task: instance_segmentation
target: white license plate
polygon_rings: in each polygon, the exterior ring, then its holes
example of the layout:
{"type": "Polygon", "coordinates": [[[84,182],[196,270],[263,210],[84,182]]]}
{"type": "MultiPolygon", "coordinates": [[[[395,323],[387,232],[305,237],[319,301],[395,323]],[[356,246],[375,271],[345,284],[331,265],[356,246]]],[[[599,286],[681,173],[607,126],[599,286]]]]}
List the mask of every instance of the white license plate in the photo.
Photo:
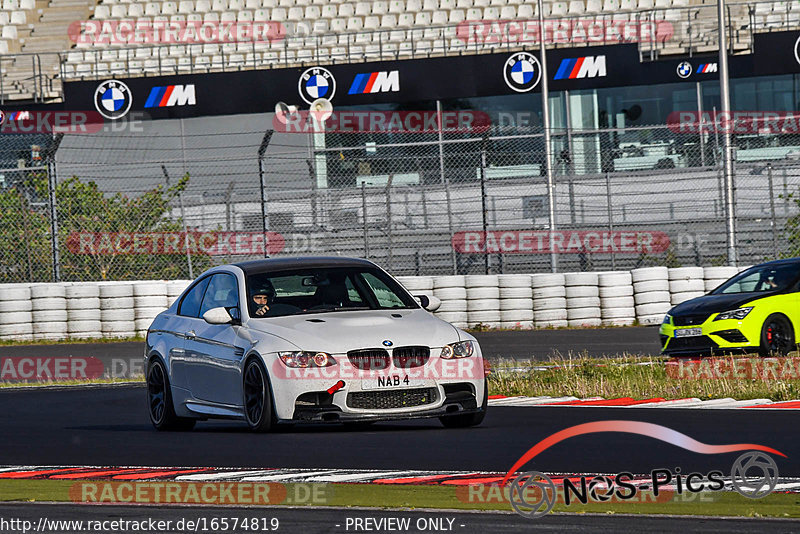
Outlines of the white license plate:
{"type": "Polygon", "coordinates": [[[400,389],[423,386],[425,380],[418,378],[411,378],[406,375],[394,374],[393,375],[381,376],[362,379],[362,390],[389,389],[400,389]]]}
{"type": "Polygon", "coordinates": [[[674,335],[676,338],[683,337],[693,337],[702,335],[702,328],[687,328],[685,329],[677,329],[674,331],[674,335]]]}

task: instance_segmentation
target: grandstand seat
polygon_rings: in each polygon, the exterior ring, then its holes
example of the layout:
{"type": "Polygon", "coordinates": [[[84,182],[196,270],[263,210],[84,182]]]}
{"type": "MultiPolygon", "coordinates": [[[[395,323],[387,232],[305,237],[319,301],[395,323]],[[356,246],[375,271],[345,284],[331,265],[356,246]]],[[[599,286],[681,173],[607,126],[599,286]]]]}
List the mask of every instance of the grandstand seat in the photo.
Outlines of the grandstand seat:
{"type": "Polygon", "coordinates": [[[568,5],[568,11],[567,11],[569,15],[581,15],[585,13],[586,9],[583,0],[571,0],[568,5]]]}
{"type": "Polygon", "coordinates": [[[388,13],[394,14],[398,15],[406,12],[405,2],[401,0],[390,0],[389,5],[388,13]]]}
{"type": "Polygon", "coordinates": [[[430,12],[418,12],[415,17],[415,23],[414,21],[415,26],[422,27],[428,26],[432,23],[431,14],[430,12]]]}
{"type": "Polygon", "coordinates": [[[404,13],[398,16],[397,23],[397,27],[404,28],[410,28],[414,26],[414,20],[415,18],[413,14],[409,13],[404,13]]]}
{"type": "Polygon", "coordinates": [[[446,25],[448,20],[448,13],[445,11],[434,11],[432,14],[431,23],[434,25],[446,25]]]}
{"type": "Polygon", "coordinates": [[[396,15],[392,14],[386,14],[381,16],[381,22],[380,26],[382,30],[391,30],[397,26],[397,19],[396,15]]]}
{"type": "Polygon", "coordinates": [[[199,13],[203,14],[211,10],[211,5],[209,0],[196,0],[195,5],[195,11],[199,13]]]}
{"type": "Polygon", "coordinates": [[[349,32],[357,32],[363,30],[363,22],[361,18],[353,16],[353,17],[348,18],[347,23],[346,30],[349,32]]]}
{"type": "Polygon", "coordinates": [[[227,12],[223,12],[220,16],[220,22],[235,22],[237,19],[237,14],[236,12],[226,11],[227,12]]]}
{"type": "Polygon", "coordinates": [[[215,11],[221,12],[227,10],[227,0],[213,0],[212,3],[212,10],[215,11]]]}
{"type": "Polygon", "coordinates": [[[144,7],[140,4],[129,4],[127,12],[127,16],[134,19],[139,17],[144,16],[144,7]]]}
{"type": "Polygon", "coordinates": [[[343,32],[346,28],[347,23],[346,19],[338,18],[331,20],[330,31],[337,34],[343,32]]]}
{"type": "Polygon", "coordinates": [[[499,8],[495,7],[486,7],[483,11],[483,18],[487,20],[499,20],[500,16],[499,8]]]}
{"type": "Polygon", "coordinates": [[[372,11],[371,6],[368,2],[357,2],[355,5],[355,15],[358,16],[363,17],[371,15],[372,11]]]}
{"type": "Polygon", "coordinates": [[[490,5],[490,4],[489,0],[473,0],[473,6],[481,8],[486,7],[490,5]]]}
{"type": "Polygon", "coordinates": [[[230,68],[241,68],[245,66],[245,56],[241,54],[232,54],[227,57],[226,66],[230,68]]]}
{"type": "Polygon", "coordinates": [[[185,56],[177,58],[177,68],[178,72],[188,72],[192,71],[192,58],[188,56],[185,56]]]}
{"type": "Polygon", "coordinates": [[[219,22],[219,13],[218,13],[212,11],[208,12],[207,12],[203,15],[203,19],[204,23],[210,23],[219,22]]]}
{"type": "Polygon", "coordinates": [[[422,9],[422,10],[431,12],[439,10],[439,4],[438,0],[423,0],[422,9]]]}
{"type": "Polygon", "coordinates": [[[186,15],[186,20],[187,22],[200,24],[203,20],[203,18],[202,14],[198,13],[192,13],[186,15]]]}
{"type": "Polygon", "coordinates": [[[455,0],[439,0],[439,9],[444,10],[449,10],[454,9],[456,8],[456,4],[455,0]]]}
{"type": "Polygon", "coordinates": [[[637,1],[638,0],[620,0],[619,5],[619,9],[622,10],[632,10],[636,9],[637,1]]]}
{"type": "Polygon", "coordinates": [[[243,10],[238,12],[237,17],[237,21],[240,22],[252,22],[254,18],[253,11],[243,10]]]}
{"type": "Polygon", "coordinates": [[[551,5],[550,15],[556,17],[562,17],[567,15],[567,4],[564,2],[556,2],[551,5]]]}
{"type": "Polygon", "coordinates": [[[8,12],[0,11],[0,25],[4,25],[9,24],[10,19],[10,15],[8,12]]]}
{"type": "Polygon", "coordinates": [[[288,9],[287,15],[287,20],[292,21],[299,21],[304,19],[304,7],[295,6],[288,9]]]}
{"type": "Polygon", "coordinates": [[[228,0],[227,10],[236,11],[244,9],[245,5],[245,4],[244,0],[228,0]]]}
{"type": "Polygon", "coordinates": [[[287,12],[285,8],[281,7],[277,7],[272,9],[271,14],[271,20],[274,22],[283,22],[287,20],[287,12]]]}
{"type": "Polygon", "coordinates": [[[177,13],[177,5],[173,2],[170,1],[162,3],[161,10],[162,15],[172,15],[177,13]]]}
{"type": "Polygon", "coordinates": [[[397,55],[400,57],[409,57],[413,54],[413,50],[412,43],[407,41],[405,41],[398,44],[398,50],[397,55]]]}
{"type": "Polygon", "coordinates": [[[422,10],[422,5],[421,0],[407,0],[406,9],[407,12],[414,13],[418,12],[422,10]]]}
{"type": "Polygon", "coordinates": [[[18,39],[18,34],[16,26],[12,25],[5,25],[2,29],[2,33],[0,33],[0,38],[7,40],[14,40],[18,39]]]}
{"type": "Polygon", "coordinates": [[[353,4],[348,3],[344,3],[339,5],[338,12],[338,16],[344,18],[348,18],[354,16],[355,12],[353,4]]]}
{"type": "Polygon", "coordinates": [[[261,0],[246,0],[245,5],[245,9],[256,10],[262,8],[262,4],[261,0]]]}
{"type": "Polygon", "coordinates": [[[111,6],[111,10],[110,14],[111,18],[127,18],[127,6],[123,4],[116,4],[111,6]]]}
{"type": "Polygon", "coordinates": [[[19,5],[19,9],[24,10],[32,10],[36,9],[36,5],[35,0],[21,0],[19,5]]]}
{"type": "Polygon", "coordinates": [[[643,10],[650,10],[654,8],[655,4],[654,0],[638,0],[638,9],[643,10]]]}
{"type": "Polygon", "coordinates": [[[529,4],[523,4],[518,6],[517,13],[517,18],[523,20],[532,19],[533,17],[538,15],[538,10],[537,6],[529,4]]]}
{"type": "Polygon", "coordinates": [[[368,16],[364,18],[363,30],[374,31],[380,29],[380,18],[377,16],[368,16]]]}
{"type": "Polygon", "coordinates": [[[456,24],[465,21],[465,12],[460,9],[455,9],[450,11],[449,22],[451,24],[456,24]]]}
{"type": "Polygon", "coordinates": [[[11,11],[19,9],[20,5],[20,4],[19,0],[3,0],[2,5],[2,9],[5,11],[11,11]]]}
{"type": "Polygon", "coordinates": [[[500,15],[500,19],[505,20],[513,20],[517,18],[517,13],[516,6],[510,5],[506,5],[501,8],[500,15]]]}
{"type": "Polygon", "coordinates": [[[270,20],[269,16],[269,12],[265,9],[262,8],[255,11],[253,16],[253,20],[257,22],[265,22],[270,20]]]}
{"type": "MultiPolygon", "coordinates": [[[[94,14],[94,18],[97,19],[102,20],[110,18],[110,7],[107,5],[98,5],[95,9],[94,14]]],[[[9,20],[0,20],[0,24],[7,24],[9,20]]]]}
{"type": "Polygon", "coordinates": [[[92,73],[92,68],[91,64],[87,63],[80,63],[75,66],[75,75],[78,77],[83,77],[88,76],[92,73]]]}
{"type": "Polygon", "coordinates": [[[195,70],[209,70],[211,66],[210,58],[207,56],[200,56],[195,59],[194,66],[195,70]]]}

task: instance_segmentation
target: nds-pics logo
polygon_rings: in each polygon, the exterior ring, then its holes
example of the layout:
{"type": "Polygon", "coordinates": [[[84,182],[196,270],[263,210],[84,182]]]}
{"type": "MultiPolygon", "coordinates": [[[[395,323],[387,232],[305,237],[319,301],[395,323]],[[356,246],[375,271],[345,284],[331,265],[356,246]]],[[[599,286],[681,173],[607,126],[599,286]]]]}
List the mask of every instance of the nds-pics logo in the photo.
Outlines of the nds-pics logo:
{"type": "Polygon", "coordinates": [[[505,81],[509,88],[517,92],[528,92],[537,86],[541,77],[541,69],[539,61],[534,55],[526,52],[520,52],[510,56],[505,63],[503,72],[505,81]]]}
{"type": "MultiPolygon", "coordinates": [[[[600,475],[592,477],[565,477],[562,481],[563,488],[558,488],[549,476],[539,471],[529,471],[515,477],[509,488],[508,499],[516,512],[533,520],[550,512],[560,496],[566,505],[576,501],[586,505],[590,501],[598,502],[635,500],[639,492],[651,491],[655,497],[661,492],[671,491],[677,494],[725,490],[724,474],[720,471],[682,473],[679,468],[672,469],[659,468],[651,471],[649,478],[645,483],[633,484],[634,474],[622,471],[615,476],[600,475]]],[[[500,485],[505,487],[517,471],[540,453],[568,438],[595,433],[618,432],[642,435],[660,440],[699,454],[719,454],[744,451],[733,463],[730,474],[731,488],[745,497],[755,499],[764,497],[774,490],[778,481],[778,466],[768,453],[786,457],[781,451],[762,445],[748,443],[721,445],[711,445],[697,441],[689,436],[664,426],[646,422],[622,420],[606,420],[572,426],[547,437],[528,450],[507,472],[500,485]]]]}
{"type": "Polygon", "coordinates": [[[95,92],[94,99],[95,108],[104,117],[108,119],[115,120],[124,117],[128,112],[132,104],[133,98],[130,90],[126,84],[117,80],[108,80],[100,83],[95,92]]]}
{"type": "Polygon", "coordinates": [[[566,58],[562,60],[553,80],[570,79],[576,79],[602,77],[607,76],[606,61],[606,55],[599,55],[597,56],[588,56],[576,58],[566,58]]]}
{"type": "Polygon", "coordinates": [[[331,101],[335,95],[336,87],[336,82],[332,73],[327,69],[320,67],[313,67],[306,70],[302,73],[298,82],[298,90],[301,97],[307,104],[311,104],[315,100],[319,98],[325,98],[331,101]]]}
{"type": "Polygon", "coordinates": [[[145,108],[166,107],[196,105],[195,84],[188,84],[186,85],[172,85],[152,88],[144,106],[145,108]]]}
{"type": "Polygon", "coordinates": [[[393,71],[386,71],[366,73],[361,73],[356,75],[347,94],[368,94],[392,92],[399,92],[400,88],[399,75],[398,69],[393,71]]]}

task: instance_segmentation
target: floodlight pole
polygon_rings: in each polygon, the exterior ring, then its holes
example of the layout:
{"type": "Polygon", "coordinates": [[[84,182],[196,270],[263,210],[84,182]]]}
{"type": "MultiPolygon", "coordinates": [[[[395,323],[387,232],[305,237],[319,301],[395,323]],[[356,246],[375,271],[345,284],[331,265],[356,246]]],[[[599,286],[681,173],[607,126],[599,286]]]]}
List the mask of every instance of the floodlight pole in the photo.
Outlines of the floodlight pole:
{"type": "Polygon", "coordinates": [[[258,165],[260,182],[261,202],[262,224],[263,239],[264,253],[263,251],[264,258],[268,258],[267,244],[266,201],[264,175],[263,164],[263,158],[266,150],[270,142],[273,131],[271,129],[266,131],[259,148],[258,153],[258,165]]]}
{"type": "Polygon", "coordinates": [[[723,151],[722,155],[726,210],[726,226],[727,260],[729,265],[736,266],[737,262],[737,257],[735,227],[735,191],[731,136],[731,128],[733,124],[731,120],[727,40],[726,39],[726,27],[724,13],[724,0],[717,0],[718,16],[720,93],[723,130],[723,151]]]}
{"type": "Polygon", "coordinates": [[[557,255],[552,247],[553,239],[553,233],[556,229],[555,196],[555,189],[551,163],[552,159],[550,130],[548,76],[546,53],[543,8],[543,0],[538,0],[540,57],[541,69],[541,81],[542,115],[545,150],[545,168],[547,181],[548,211],[550,239],[548,241],[551,249],[550,260],[552,272],[557,272],[557,255]]]}

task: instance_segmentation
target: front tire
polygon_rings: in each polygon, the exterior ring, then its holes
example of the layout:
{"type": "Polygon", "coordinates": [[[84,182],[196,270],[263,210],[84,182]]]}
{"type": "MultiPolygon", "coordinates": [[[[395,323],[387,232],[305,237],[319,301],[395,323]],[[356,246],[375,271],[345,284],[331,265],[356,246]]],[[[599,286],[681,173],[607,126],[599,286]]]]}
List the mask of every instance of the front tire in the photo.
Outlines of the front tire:
{"type": "Polygon", "coordinates": [[[790,352],[796,350],[796,345],[793,326],[789,319],[784,315],[775,313],[767,317],[762,327],[759,351],[760,355],[765,357],[770,356],[785,356],[790,352]]]}
{"type": "Polygon", "coordinates": [[[483,400],[480,411],[473,413],[456,415],[452,415],[439,417],[441,424],[446,428],[465,428],[480,425],[483,421],[485,417],[488,405],[488,381],[485,381],[484,386],[484,393],[483,400]]]}
{"type": "Polygon", "coordinates": [[[266,373],[260,362],[255,358],[248,361],[245,368],[243,383],[245,417],[251,431],[258,432],[268,432],[273,428],[275,421],[272,397],[266,373]]]}
{"type": "Polygon", "coordinates": [[[156,429],[160,431],[176,430],[187,431],[192,429],[196,423],[195,419],[178,417],[175,413],[168,376],[163,362],[159,359],[155,359],[150,364],[147,375],[148,407],[151,422],[156,429]]]}

